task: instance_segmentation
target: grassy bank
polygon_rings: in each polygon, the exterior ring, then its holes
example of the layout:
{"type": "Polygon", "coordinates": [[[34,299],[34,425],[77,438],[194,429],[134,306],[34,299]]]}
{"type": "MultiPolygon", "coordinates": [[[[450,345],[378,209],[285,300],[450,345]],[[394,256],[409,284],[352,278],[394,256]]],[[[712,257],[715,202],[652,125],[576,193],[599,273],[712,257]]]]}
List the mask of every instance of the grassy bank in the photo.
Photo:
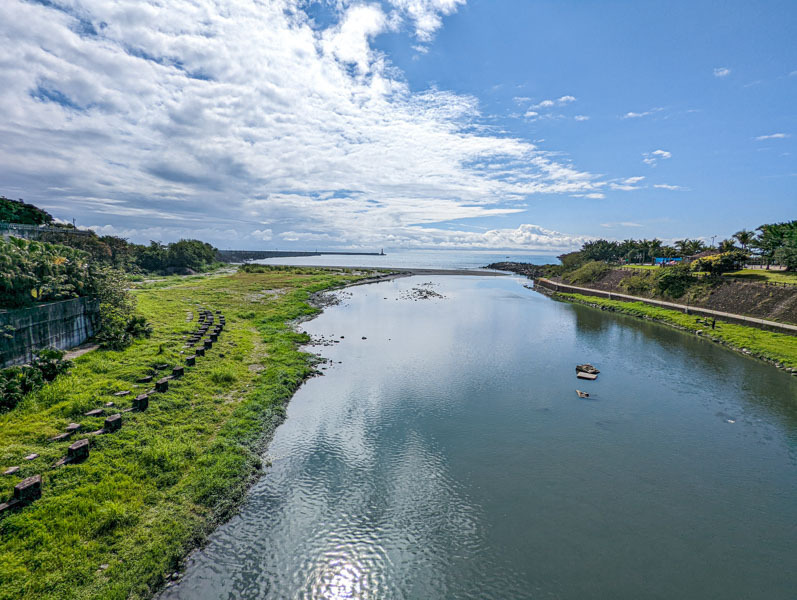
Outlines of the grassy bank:
{"type": "Polygon", "coordinates": [[[0,499],[7,499],[22,477],[43,474],[43,497],[29,506],[0,516],[0,599],[147,598],[163,581],[165,574],[175,571],[187,550],[201,541],[211,528],[228,515],[261,467],[258,453],[268,433],[283,419],[285,404],[303,380],[313,372],[312,356],[297,350],[306,337],[294,331],[288,322],[317,312],[307,301],[311,293],[356,279],[354,275],[337,275],[308,268],[171,281],[167,288],[157,283],[137,291],[139,310],[155,325],[154,335],[121,352],[95,351],[77,359],[71,373],[29,396],[13,410],[0,416],[0,472],[13,464],[23,468],[17,475],[0,477],[0,499]],[[91,454],[85,462],[53,469],[49,467],[65,454],[70,441],[47,442],[74,420],[88,432],[102,427],[103,417],[89,418],[82,414],[113,400],[121,409],[131,405],[131,398],[151,386],[134,384],[157,364],[183,365],[183,335],[196,328],[196,304],[225,313],[227,325],[218,342],[182,379],[172,381],[168,392],[152,396],[147,412],[123,414],[123,428],[114,434],[91,436],[91,454]],[[131,389],[132,395],[118,399],[112,393],[131,389]],[[31,462],[22,459],[33,452],[41,456],[31,462]],[[186,321],[190,310],[195,319],[186,321]]]}
{"type": "Polygon", "coordinates": [[[653,306],[640,302],[625,302],[578,294],[557,293],[555,297],[566,300],[607,309],[642,318],[650,319],[691,332],[702,330],[702,336],[750,355],[769,361],[785,368],[797,368],[797,337],[785,334],[766,331],[746,326],[717,321],[717,328],[713,330],[703,323],[696,321],[697,317],[673,310],[653,306]]]}

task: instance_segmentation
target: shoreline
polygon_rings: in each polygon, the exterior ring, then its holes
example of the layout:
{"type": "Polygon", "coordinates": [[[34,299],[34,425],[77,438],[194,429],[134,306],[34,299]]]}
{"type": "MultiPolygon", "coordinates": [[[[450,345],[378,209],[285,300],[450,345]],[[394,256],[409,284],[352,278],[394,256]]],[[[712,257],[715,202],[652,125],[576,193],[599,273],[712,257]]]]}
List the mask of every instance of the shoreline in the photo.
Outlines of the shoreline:
{"type": "MultiPolygon", "coordinates": [[[[604,311],[615,312],[640,319],[655,322],[673,329],[682,331],[723,346],[738,354],[762,361],[792,376],[797,376],[797,361],[783,354],[778,357],[768,356],[761,351],[750,349],[717,335],[715,330],[700,328],[676,322],[676,317],[685,317],[678,311],[654,307],[641,303],[590,297],[577,294],[561,293],[536,285],[533,290],[554,300],[576,304],[604,311]],[[660,312],[664,313],[662,318],[656,314],[660,312]]],[[[794,341],[793,336],[771,332],[744,325],[717,320],[717,324],[726,327],[741,328],[755,334],[759,337],[780,336],[794,341]]]]}

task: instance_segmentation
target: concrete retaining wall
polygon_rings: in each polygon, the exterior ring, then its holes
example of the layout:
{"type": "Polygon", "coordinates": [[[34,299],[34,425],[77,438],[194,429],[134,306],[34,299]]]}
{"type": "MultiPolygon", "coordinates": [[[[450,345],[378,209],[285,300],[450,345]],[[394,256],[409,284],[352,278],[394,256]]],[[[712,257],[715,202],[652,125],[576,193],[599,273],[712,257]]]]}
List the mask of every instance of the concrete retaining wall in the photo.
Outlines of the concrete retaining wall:
{"type": "Polygon", "coordinates": [[[606,298],[612,300],[632,302],[640,302],[673,310],[678,310],[687,314],[719,319],[724,321],[797,336],[797,326],[763,319],[669,302],[633,296],[588,288],[573,286],[540,278],[534,281],[535,286],[539,286],[555,292],[570,293],[606,298]]]}
{"type": "Polygon", "coordinates": [[[99,328],[99,304],[96,300],[85,298],[77,298],[68,300],[38,305],[30,308],[8,311],[0,311],[0,368],[29,362],[36,351],[45,348],[69,349],[82,343],[95,334],[99,328]]]}

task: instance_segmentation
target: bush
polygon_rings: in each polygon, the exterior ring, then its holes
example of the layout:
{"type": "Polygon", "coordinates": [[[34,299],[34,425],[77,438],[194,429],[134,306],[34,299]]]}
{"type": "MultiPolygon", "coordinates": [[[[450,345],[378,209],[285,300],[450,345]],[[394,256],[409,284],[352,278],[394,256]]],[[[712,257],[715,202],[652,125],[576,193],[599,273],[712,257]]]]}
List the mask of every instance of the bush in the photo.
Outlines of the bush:
{"type": "Polygon", "coordinates": [[[659,292],[673,298],[680,298],[695,281],[689,266],[685,264],[662,268],[657,274],[657,285],[659,292]]]}
{"type": "Polygon", "coordinates": [[[40,371],[45,382],[53,381],[57,376],[69,370],[74,365],[71,361],[63,359],[65,352],[61,350],[51,349],[43,349],[38,352],[31,364],[31,366],[40,371]]]}
{"type": "Polygon", "coordinates": [[[621,281],[621,285],[630,295],[648,295],[653,289],[654,282],[652,277],[650,277],[648,273],[637,273],[621,281]]]}
{"type": "Polygon", "coordinates": [[[606,263],[594,261],[585,264],[574,271],[563,276],[567,282],[575,284],[582,284],[594,282],[612,269],[606,263]]]}
{"type": "Polygon", "coordinates": [[[706,272],[712,275],[720,275],[724,273],[736,270],[742,267],[747,258],[747,253],[740,250],[733,251],[716,254],[704,257],[694,260],[691,264],[692,271],[706,272]]]}
{"type": "Polygon", "coordinates": [[[23,399],[25,395],[42,387],[44,383],[52,381],[59,375],[65,372],[72,367],[71,361],[63,360],[64,352],[59,350],[51,349],[45,349],[38,352],[30,365],[9,367],[0,371],[0,410],[7,410],[13,408],[23,399]]]}

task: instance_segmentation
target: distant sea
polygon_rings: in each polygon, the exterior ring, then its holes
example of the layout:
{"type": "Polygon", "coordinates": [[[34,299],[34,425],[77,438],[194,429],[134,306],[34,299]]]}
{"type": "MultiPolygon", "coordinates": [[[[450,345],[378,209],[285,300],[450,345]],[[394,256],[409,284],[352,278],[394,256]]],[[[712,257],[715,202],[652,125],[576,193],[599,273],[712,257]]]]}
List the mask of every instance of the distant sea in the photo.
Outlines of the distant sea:
{"type": "Polygon", "coordinates": [[[383,256],[352,255],[352,256],[332,255],[274,258],[255,261],[264,264],[328,266],[359,267],[385,267],[441,269],[480,269],[491,263],[508,261],[538,264],[558,264],[559,262],[555,255],[529,254],[515,254],[506,252],[484,251],[415,250],[399,251],[389,251],[383,256]]]}

